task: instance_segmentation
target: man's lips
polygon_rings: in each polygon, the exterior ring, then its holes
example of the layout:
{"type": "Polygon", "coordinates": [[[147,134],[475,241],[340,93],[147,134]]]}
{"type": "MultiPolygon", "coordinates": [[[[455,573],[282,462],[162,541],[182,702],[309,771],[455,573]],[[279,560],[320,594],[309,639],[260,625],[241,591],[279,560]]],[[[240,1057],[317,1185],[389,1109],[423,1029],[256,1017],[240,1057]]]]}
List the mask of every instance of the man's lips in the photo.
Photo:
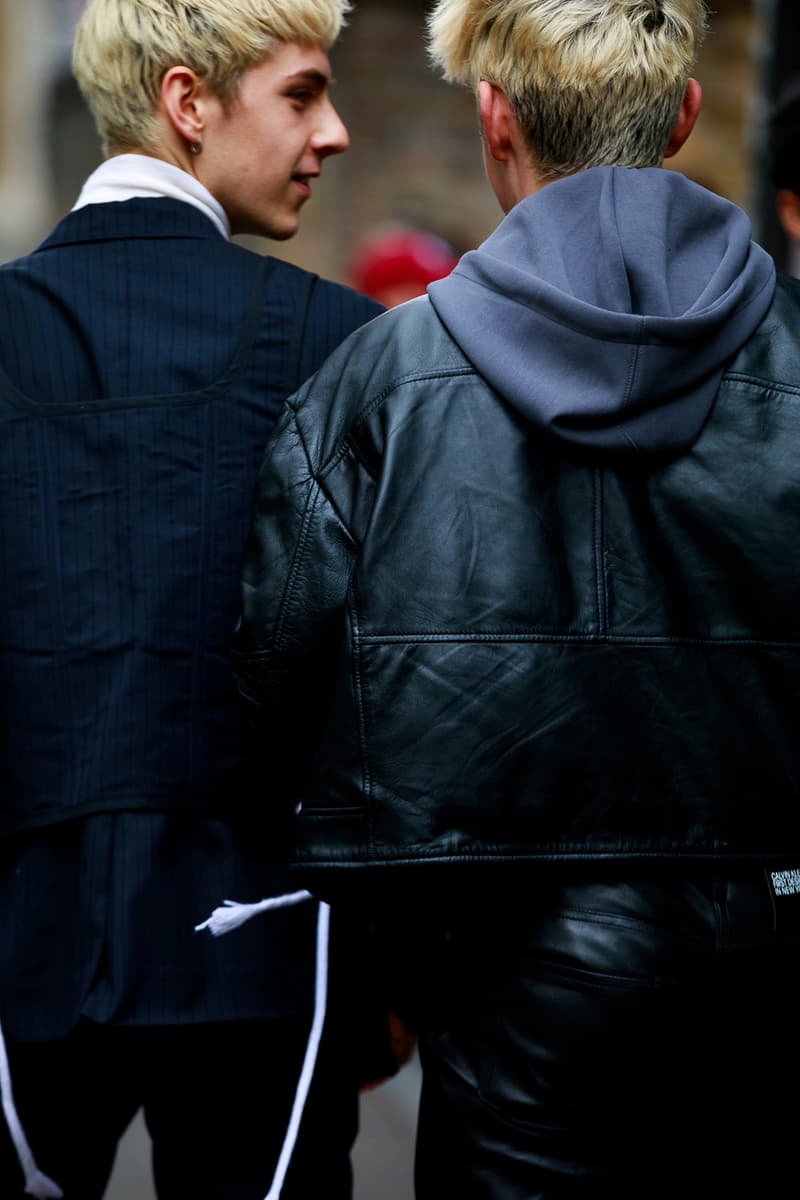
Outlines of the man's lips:
{"type": "Polygon", "coordinates": [[[316,178],[316,175],[305,175],[297,174],[292,177],[293,181],[304,198],[308,198],[311,194],[311,179],[316,178]]]}

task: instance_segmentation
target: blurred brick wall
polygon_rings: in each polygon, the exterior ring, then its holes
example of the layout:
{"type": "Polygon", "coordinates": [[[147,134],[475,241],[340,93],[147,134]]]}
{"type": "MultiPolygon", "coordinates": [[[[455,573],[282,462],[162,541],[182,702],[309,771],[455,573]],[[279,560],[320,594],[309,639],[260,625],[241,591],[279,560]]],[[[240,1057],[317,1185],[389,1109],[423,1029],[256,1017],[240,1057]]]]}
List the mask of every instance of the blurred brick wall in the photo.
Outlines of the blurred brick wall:
{"type": "Polygon", "coordinates": [[[695,73],[703,87],[703,108],[694,132],[682,150],[666,164],[679,170],[748,209],[753,199],[752,176],[752,137],[759,66],[758,31],[748,3],[718,3],[712,16],[710,31],[701,50],[695,73]]]}

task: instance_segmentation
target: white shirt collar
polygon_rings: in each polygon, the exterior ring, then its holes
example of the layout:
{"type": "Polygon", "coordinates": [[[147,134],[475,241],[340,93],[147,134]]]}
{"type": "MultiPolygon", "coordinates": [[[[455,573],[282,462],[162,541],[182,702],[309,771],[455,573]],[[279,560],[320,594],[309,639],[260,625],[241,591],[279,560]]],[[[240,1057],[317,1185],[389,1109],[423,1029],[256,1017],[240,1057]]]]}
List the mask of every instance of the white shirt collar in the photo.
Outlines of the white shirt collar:
{"type": "Polygon", "coordinates": [[[208,217],[227,240],[231,237],[230,223],[224,209],[205,186],[183,170],[158,158],[132,153],[113,156],[102,163],[87,179],[72,211],[90,204],[124,201],[136,197],[152,198],[167,197],[193,205],[208,217]]]}

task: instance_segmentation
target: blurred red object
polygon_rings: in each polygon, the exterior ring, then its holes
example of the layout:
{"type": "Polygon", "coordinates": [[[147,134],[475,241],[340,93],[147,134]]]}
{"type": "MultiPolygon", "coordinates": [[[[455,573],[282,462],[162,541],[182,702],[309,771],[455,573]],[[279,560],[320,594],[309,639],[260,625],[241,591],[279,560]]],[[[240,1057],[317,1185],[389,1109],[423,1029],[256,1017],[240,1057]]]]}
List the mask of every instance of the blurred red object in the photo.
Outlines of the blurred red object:
{"type": "Polygon", "coordinates": [[[427,232],[410,228],[401,228],[379,232],[365,239],[358,248],[350,266],[350,282],[354,288],[389,307],[393,307],[425,292],[428,284],[449,274],[458,261],[457,253],[445,240],[427,232]]]}

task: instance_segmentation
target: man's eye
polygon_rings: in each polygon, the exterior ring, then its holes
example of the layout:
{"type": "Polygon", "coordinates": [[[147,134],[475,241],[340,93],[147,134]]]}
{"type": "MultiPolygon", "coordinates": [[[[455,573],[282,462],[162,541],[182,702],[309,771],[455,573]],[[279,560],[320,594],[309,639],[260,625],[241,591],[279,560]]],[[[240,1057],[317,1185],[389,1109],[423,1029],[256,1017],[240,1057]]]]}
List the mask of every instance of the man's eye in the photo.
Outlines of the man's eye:
{"type": "Polygon", "coordinates": [[[312,94],[309,89],[299,89],[290,93],[291,98],[301,103],[305,103],[311,98],[312,94]]]}

